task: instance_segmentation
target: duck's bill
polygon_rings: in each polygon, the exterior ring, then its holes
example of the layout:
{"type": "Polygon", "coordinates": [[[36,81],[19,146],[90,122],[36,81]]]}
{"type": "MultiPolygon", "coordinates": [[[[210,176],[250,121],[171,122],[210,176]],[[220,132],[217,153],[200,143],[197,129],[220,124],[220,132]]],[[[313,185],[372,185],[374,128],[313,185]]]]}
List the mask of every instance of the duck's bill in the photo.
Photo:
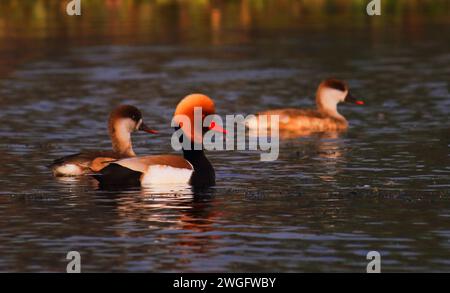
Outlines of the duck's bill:
{"type": "Polygon", "coordinates": [[[156,134],[159,132],[150,128],[146,125],[144,123],[140,123],[142,124],[140,125],[138,130],[147,132],[148,133],[152,134],[156,134]]]}
{"type": "Polygon", "coordinates": [[[227,134],[227,130],[222,127],[213,121],[212,121],[209,127],[207,128],[210,130],[221,133],[227,134]]]}
{"type": "Polygon", "coordinates": [[[363,105],[365,104],[364,101],[356,99],[354,96],[349,93],[346,96],[344,101],[348,103],[351,103],[359,105],[363,105]]]}

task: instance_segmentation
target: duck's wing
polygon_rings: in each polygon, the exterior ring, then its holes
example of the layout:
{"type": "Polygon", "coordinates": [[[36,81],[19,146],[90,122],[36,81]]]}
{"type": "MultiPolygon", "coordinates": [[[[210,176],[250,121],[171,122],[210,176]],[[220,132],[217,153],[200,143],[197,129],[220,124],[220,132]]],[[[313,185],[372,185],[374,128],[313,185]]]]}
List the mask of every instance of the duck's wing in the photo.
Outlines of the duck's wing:
{"type": "Polygon", "coordinates": [[[153,155],[149,156],[145,156],[129,158],[117,160],[113,162],[113,163],[132,170],[138,172],[145,173],[150,166],[156,165],[160,165],[165,166],[182,169],[187,169],[192,170],[193,168],[191,164],[181,156],[175,155],[153,155]]]}
{"type": "Polygon", "coordinates": [[[258,116],[263,115],[269,115],[267,116],[275,115],[279,115],[280,119],[280,123],[284,123],[289,120],[293,118],[303,117],[316,118],[323,118],[323,114],[316,110],[312,109],[302,109],[290,108],[286,108],[284,109],[280,109],[270,110],[263,112],[261,112],[257,113],[258,116]]]}
{"type": "Polygon", "coordinates": [[[339,119],[328,114],[327,113],[312,109],[280,109],[276,110],[273,110],[260,113],[261,116],[262,114],[269,115],[279,115],[279,125],[280,131],[292,131],[301,135],[308,135],[313,132],[334,131],[341,131],[346,129],[348,124],[345,119],[339,119]]]}
{"type": "Polygon", "coordinates": [[[82,175],[88,173],[92,171],[97,171],[104,167],[108,162],[116,160],[122,157],[118,154],[111,151],[84,151],[82,152],[66,156],[56,159],[48,166],[53,172],[57,176],[69,176],[82,175]]]}
{"type": "Polygon", "coordinates": [[[54,160],[50,167],[54,165],[59,165],[67,163],[75,163],[83,165],[84,164],[88,164],[93,160],[99,157],[103,157],[115,159],[116,160],[120,158],[121,156],[114,152],[110,151],[85,151],[74,154],[65,156],[54,160]]]}
{"type": "Polygon", "coordinates": [[[193,166],[186,160],[183,157],[175,155],[155,155],[153,156],[146,156],[129,158],[117,160],[111,163],[100,171],[100,173],[92,176],[103,186],[136,186],[143,185],[147,183],[181,183],[186,177],[188,182],[190,177],[193,172],[193,166]]]}

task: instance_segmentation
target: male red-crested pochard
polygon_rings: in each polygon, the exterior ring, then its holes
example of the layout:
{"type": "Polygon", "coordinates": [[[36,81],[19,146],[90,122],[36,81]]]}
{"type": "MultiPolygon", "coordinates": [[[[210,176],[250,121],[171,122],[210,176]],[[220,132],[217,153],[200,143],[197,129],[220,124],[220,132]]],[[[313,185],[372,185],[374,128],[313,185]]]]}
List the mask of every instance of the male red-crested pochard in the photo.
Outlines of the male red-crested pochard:
{"type": "Polygon", "coordinates": [[[271,110],[260,112],[256,114],[256,119],[249,119],[247,126],[251,129],[258,129],[259,115],[267,115],[267,127],[270,128],[270,115],[279,115],[279,127],[280,131],[292,131],[296,132],[300,131],[313,132],[342,131],[348,129],[348,123],[344,116],[339,113],[336,106],[341,102],[353,103],[362,106],[364,102],[356,99],[350,94],[348,86],[346,82],[335,79],[328,79],[321,82],[316,93],[316,109],[306,109],[288,108],[271,110]]]}
{"type": "Polygon", "coordinates": [[[180,143],[185,139],[189,140],[191,146],[188,150],[183,146],[183,156],[173,155],[158,155],[142,156],[131,158],[121,159],[111,163],[98,174],[93,175],[100,183],[101,186],[115,186],[119,185],[134,186],[139,186],[163,184],[188,184],[194,187],[206,187],[215,185],[215,172],[212,165],[205,155],[203,147],[203,135],[206,131],[211,130],[221,132],[225,132],[222,128],[213,121],[206,127],[202,126],[201,131],[195,131],[194,122],[194,108],[201,108],[203,114],[201,118],[202,125],[206,116],[215,114],[215,106],[213,100],[207,96],[202,94],[191,94],[182,99],[177,106],[174,115],[175,130],[181,130],[180,143]],[[182,119],[179,119],[180,115],[187,118],[190,125],[183,125],[182,119]],[[193,148],[195,143],[201,146],[197,149],[193,148]]]}
{"type": "Polygon", "coordinates": [[[111,112],[108,121],[108,128],[109,134],[112,144],[112,151],[86,151],[56,159],[50,166],[55,176],[77,176],[99,171],[106,166],[111,161],[123,158],[136,156],[132,148],[131,133],[138,130],[144,131],[148,133],[156,133],[156,131],[151,129],[144,124],[141,113],[136,107],[129,105],[120,105],[111,112]]]}

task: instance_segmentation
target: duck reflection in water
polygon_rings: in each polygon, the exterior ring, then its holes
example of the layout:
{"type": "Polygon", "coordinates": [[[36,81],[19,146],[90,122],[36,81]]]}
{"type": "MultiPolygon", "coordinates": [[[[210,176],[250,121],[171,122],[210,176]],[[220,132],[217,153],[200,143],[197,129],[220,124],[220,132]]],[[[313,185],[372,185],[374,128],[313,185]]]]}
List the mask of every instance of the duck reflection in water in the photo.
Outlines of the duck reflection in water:
{"type": "Polygon", "coordinates": [[[146,228],[131,231],[125,228],[116,230],[119,237],[131,237],[144,236],[150,233],[155,233],[155,239],[165,243],[168,232],[173,235],[175,240],[170,239],[171,244],[178,254],[185,255],[196,253],[205,253],[215,247],[214,241],[222,236],[207,234],[215,229],[212,224],[219,222],[224,213],[220,210],[221,201],[214,197],[215,190],[211,188],[201,189],[185,186],[167,185],[163,186],[144,188],[136,188],[124,190],[97,190],[98,204],[107,205],[116,211],[120,222],[131,222],[146,228]]]}
{"type": "Polygon", "coordinates": [[[342,172],[340,166],[343,166],[347,160],[346,156],[347,150],[346,144],[341,132],[323,132],[319,133],[308,133],[304,136],[297,136],[298,133],[288,136],[284,136],[283,143],[285,145],[280,147],[282,154],[283,150],[290,153],[289,156],[291,160],[293,155],[299,160],[298,162],[303,168],[313,168],[312,172],[323,182],[334,184],[336,181],[336,176],[342,172]]]}

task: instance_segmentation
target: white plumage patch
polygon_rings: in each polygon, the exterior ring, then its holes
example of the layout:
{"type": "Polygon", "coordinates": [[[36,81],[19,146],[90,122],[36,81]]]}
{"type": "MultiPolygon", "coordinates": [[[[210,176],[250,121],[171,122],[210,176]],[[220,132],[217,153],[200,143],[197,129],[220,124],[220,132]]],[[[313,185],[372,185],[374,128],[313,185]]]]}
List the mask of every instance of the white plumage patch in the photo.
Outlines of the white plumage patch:
{"type": "Polygon", "coordinates": [[[149,166],[141,181],[141,185],[162,184],[188,184],[190,179],[193,172],[193,169],[176,168],[174,167],[162,165],[153,165],[149,166]]]}
{"type": "Polygon", "coordinates": [[[83,171],[81,167],[75,164],[62,164],[64,165],[57,166],[53,171],[55,175],[75,176],[78,176],[83,174],[83,171]]]}

